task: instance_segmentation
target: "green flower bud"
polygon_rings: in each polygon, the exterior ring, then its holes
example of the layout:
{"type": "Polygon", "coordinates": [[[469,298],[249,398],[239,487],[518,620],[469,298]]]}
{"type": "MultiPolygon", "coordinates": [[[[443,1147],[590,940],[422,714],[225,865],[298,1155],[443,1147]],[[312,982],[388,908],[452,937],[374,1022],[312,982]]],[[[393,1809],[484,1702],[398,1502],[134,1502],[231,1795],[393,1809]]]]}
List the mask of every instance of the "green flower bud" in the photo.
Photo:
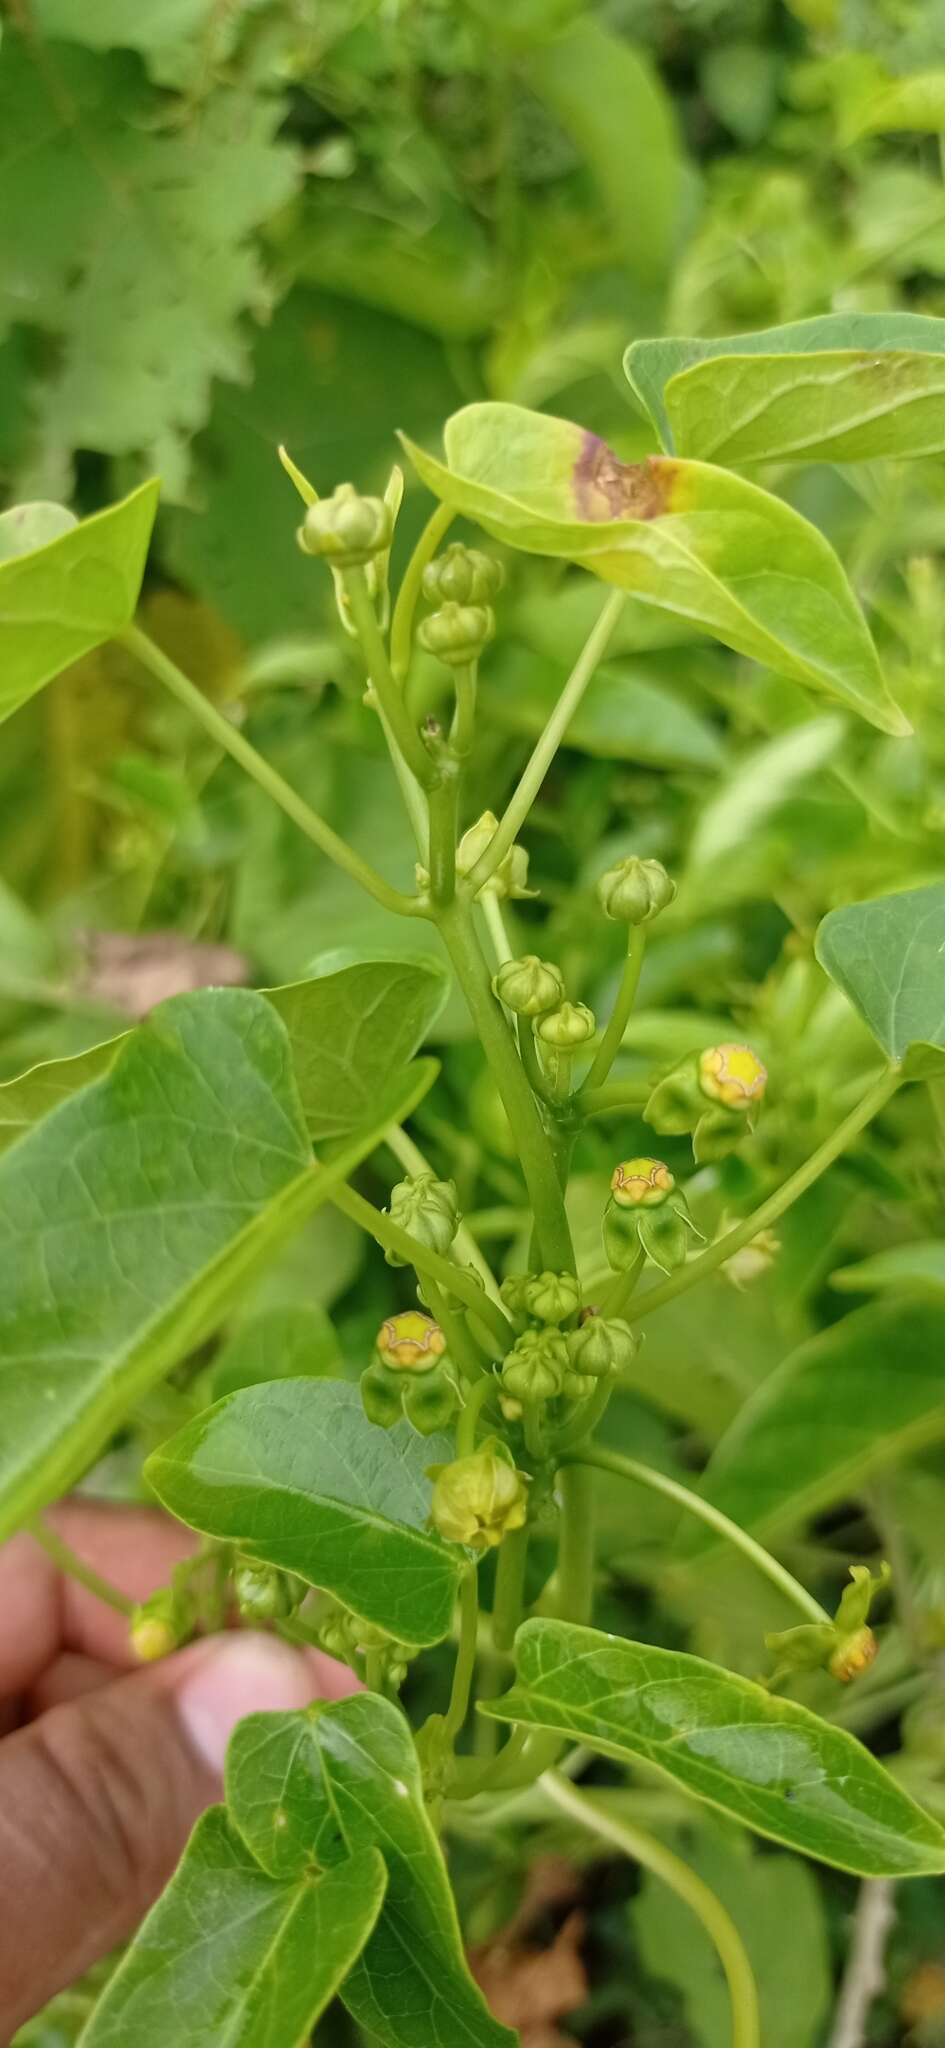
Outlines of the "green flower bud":
{"type": "Polygon", "coordinates": [[[451,603],[461,606],[488,604],[497,595],[505,580],[502,565],[495,559],[481,550],[468,547],[461,543],[451,543],[442,554],[426,565],[422,577],[423,596],[433,605],[451,603]]]}
{"type": "Polygon", "coordinates": [[[509,1275],[501,1282],[500,1291],[502,1302],[512,1316],[517,1319],[523,1319],[528,1315],[527,1291],[532,1275],[527,1273],[509,1275]]]}
{"type": "Polygon", "coordinates": [[[605,1318],[592,1313],[567,1339],[570,1363],[575,1373],[595,1379],[614,1376],[631,1364],[639,1347],[639,1340],[624,1320],[605,1318]]]}
{"type": "Polygon", "coordinates": [[[577,1312],[580,1305],[580,1287],[573,1274],[546,1272],[527,1277],[524,1292],[525,1305],[530,1314],[546,1324],[559,1324],[577,1312]]]}
{"type": "Polygon", "coordinates": [[[650,921],[672,902],[676,894],[676,886],[659,861],[629,856],[613,865],[601,878],[597,886],[598,898],[608,918],[635,926],[650,921]]]}
{"type": "MultiPolygon", "coordinates": [[[[489,890],[499,899],[532,897],[538,893],[527,888],[528,854],[521,846],[513,845],[505,855],[479,893],[489,890]]],[[[469,874],[490,845],[498,828],[498,820],[493,812],[487,811],[463,834],[457,849],[457,872],[464,876],[469,874]]]]}
{"type": "Polygon", "coordinates": [[[403,1383],[399,1374],[379,1362],[374,1362],[362,1373],[359,1384],[363,1409],[368,1420],[380,1428],[391,1428],[401,1419],[403,1412],[403,1383]]]}
{"type": "Polygon", "coordinates": [[[596,1022],[592,1011],[583,1003],[574,1004],[564,999],[556,1009],[541,1017],[536,1026],[537,1034],[542,1042],[559,1051],[571,1051],[593,1037],[596,1029],[596,1022]]]}
{"type": "Polygon", "coordinates": [[[434,1320],[416,1310],[406,1310],[384,1320],[376,1339],[376,1347],[380,1361],[392,1371],[419,1374],[432,1371],[446,1350],[446,1340],[442,1330],[434,1320]]]}
{"type": "Polygon", "coordinates": [[[404,1412],[414,1429],[422,1435],[428,1436],[447,1428],[453,1421],[459,1405],[457,1392],[454,1383],[444,1369],[417,1379],[411,1380],[406,1387],[403,1399],[404,1412]]]}
{"type": "Polygon", "coordinates": [[[833,1622],[806,1625],[766,1635],[765,1644],[776,1655],[777,1667],[771,1682],[791,1672],[825,1668],[842,1683],[848,1683],[862,1675],[874,1661],[878,1647],[875,1635],[867,1623],[873,1601],[890,1583],[891,1571],[885,1562],[875,1579],[866,1565],[850,1567],[851,1585],[844,1590],[833,1622]]]}
{"type": "Polygon", "coordinates": [[[531,1018],[539,1017],[558,1006],[564,998],[564,983],[562,974],[556,965],[544,961],[534,954],[504,962],[493,979],[493,992],[514,1014],[531,1018]]]}
{"type": "MultiPolygon", "coordinates": [[[[460,1219],[455,1183],[440,1180],[430,1171],[407,1177],[392,1188],[388,1212],[391,1219],[421,1244],[442,1255],[447,1253],[454,1240],[460,1219]]],[[[399,1266],[405,1263],[397,1252],[389,1251],[386,1256],[389,1264],[399,1266]]]]}
{"type": "Polygon", "coordinates": [[[462,605],[448,601],[419,625],[417,637],[422,648],[449,667],[461,667],[476,661],[495,633],[495,617],[490,607],[479,605],[462,605]]]}
{"type": "Polygon", "coordinates": [[[338,485],[331,497],[316,500],[307,510],[298,538],[304,552],[327,559],[333,567],[342,568],[362,565],[389,548],[392,534],[392,517],[389,505],[382,498],[361,496],[350,483],[338,485]]]}
{"type": "Polygon", "coordinates": [[[482,1551],[499,1545],[506,1534],[524,1525],[527,1513],[526,1479],[518,1473],[505,1446],[496,1439],[487,1439],[476,1452],[433,1470],[434,1488],[430,1516],[434,1527],[445,1539],[482,1551]]]}
{"type": "Polygon", "coordinates": [[[141,1663],[157,1661],[170,1654],[184,1643],[191,1631],[191,1623],[186,1611],[186,1605],[174,1589],[168,1587],[160,1589],[133,1608],[129,1623],[130,1646],[141,1663]]]}
{"type": "Polygon", "coordinates": [[[503,1361],[501,1373],[503,1391],[516,1400],[530,1403],[551,1400],[559,1393],[568,1363],[567,1341],[557,1330],[532,1330],[525,1331],[503,1361]]]}
{"type": "Polygon", "coordinates": [[[648,1157],[637,1157],[618,1164],[612,1176],[611,1187],[614,1202],[621,1208],[656,1207],[663,1205],[675,1188],[674,1177],[664,1162],[648,1157]]]}
{"type": "Polygon", "coordinates": [[[238,1564],[234,1573],[233,1584],[237,1604],[243,1618],[253,1623],[286,1618],[296,1610],[308,1592],[307,1584],[293,1575],[262,1565],[246,1562],[238,1564]]]}

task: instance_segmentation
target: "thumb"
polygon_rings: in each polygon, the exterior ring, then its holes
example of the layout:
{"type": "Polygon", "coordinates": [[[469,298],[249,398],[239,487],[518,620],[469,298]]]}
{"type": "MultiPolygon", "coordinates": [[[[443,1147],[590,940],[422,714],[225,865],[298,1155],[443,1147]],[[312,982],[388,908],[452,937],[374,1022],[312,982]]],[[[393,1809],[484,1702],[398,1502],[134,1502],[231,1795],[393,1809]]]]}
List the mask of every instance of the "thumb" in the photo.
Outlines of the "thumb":
{"type": "Polygon", "coordinates": [[[218,1795],[226,1745],[235,1723],[250,1711],[295,1709],[306,1705],[318,1688],[312,1662],[270,1637],[243,1633],[198,1646],[52,1710],[0,1744],[0,1854],[4,1902],[0,1925],[0,2041],[132,1932],[169,1877],[196,1817],[218,1795]]]}

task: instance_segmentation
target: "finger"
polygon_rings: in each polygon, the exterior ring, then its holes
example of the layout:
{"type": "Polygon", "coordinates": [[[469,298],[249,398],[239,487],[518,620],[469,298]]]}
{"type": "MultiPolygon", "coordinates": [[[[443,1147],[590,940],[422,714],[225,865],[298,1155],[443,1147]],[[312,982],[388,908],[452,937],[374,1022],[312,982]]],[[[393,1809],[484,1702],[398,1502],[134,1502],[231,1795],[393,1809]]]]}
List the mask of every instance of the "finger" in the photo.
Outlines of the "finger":
{"type": "Polygon", "coordinates": [[[54,1707],[75,1701],[87,1693],[114,1682],[116,1674],[114,1665],[76,1652],[66,1651],[58,1655],[19,1702],[18,1724],[23,1724],[54,1707]]]}
{"type": "Polygon", "coordinates": [[[129,1936],[170,1875],[195,1817],[218,1793],[225,1748],[234,1724],[250,1711],[301,1708],[317,1693],[312,1672],[321,1672],[328,1686],[339,1686],[338,1666],[329,1671],[271,1638],[242,1633],[203,1644],[53,1709],[0,1745],[0,1849],[4,1902],[0,1923],[0,2037],[4,2040],[59,1989],[129,1936]]]}
{"type": "MultiPolygon", "coordinates": [[[[73,1580],[63,1576],[31,1536],[24,1531],[0,1548],[0,1697],[26,1691],[61,1650],[70,1650],[129,1670],[135,1664],[125,1619],[73,1580]]],[[[155,1510],[75,1500],[60,1503],[46,1518],[80,1558],[136,1601],[168,1581],[176,1564],[193,1551],[196,1540],[192,1533],[155,1510]]]]}

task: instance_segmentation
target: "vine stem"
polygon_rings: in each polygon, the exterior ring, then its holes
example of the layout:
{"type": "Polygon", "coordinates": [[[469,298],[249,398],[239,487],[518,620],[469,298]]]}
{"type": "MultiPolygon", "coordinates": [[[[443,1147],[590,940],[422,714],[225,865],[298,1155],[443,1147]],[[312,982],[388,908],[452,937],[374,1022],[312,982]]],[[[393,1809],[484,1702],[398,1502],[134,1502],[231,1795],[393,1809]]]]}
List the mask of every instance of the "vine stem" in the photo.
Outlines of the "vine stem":
{"type": "MultiPolygon", "coordinates": [[[[462,1256],[466,1264],[472,1266],[479,1275],[487,1292],[496,1303],[501,1305],[498,1287],[493,1274],[469,1226],[461,1220],[453,1242],[455,1251],[462,1256]]],[[[399,1125],[395,1125],[385,1135],[385,1141],[408,1173],[416,1174],[432,1172],[429,1161],[407,1132],[399,1125]]]]}
{"type": "Polygon", "coordinates": [[[428,792],[439,782],[439,771],[413,723],[402,692],[393,675],[383,635],[378,624],[364,569],[354,567],[343,571],[343,581],[353,623],[364,654],[373,688],[398,751],[417,782],[428,792]]]}
{"type": "Polygon", "coordinates": [[[584,1088],[591,1090],[604,1082],[620,1049],[636,996],[646,945],[645,925],[630,926],[627,954],[614,1006],[599,1047],[579,1095],[582,1106],[584,1102],[584,1088]]]}
{"type": "Polygon", "coordinates": [[[898,1071],[886,1069],[867,1091],[851,1112],[813,1154],[748,1217],[662,1283],[646,1293],[633,1313],[632,1320],[637,1321],[689,1289],[721,1266],[739,1249],[780,1217],[842,1153],[851,1141],[883,1108],[902,1083],[904,1077],[898,1071]]]}
{"type": "Polygon", "coordinates": [[[470,873],[467,884],[469,894],[474,896],[492,874],[514,842],[540,790],[552,761],[604,653],[626,600],[626,592],[613,591],[606,600],[556,704],[536,744],[491,841],[470,873]]]}
{"type": "Polygon", "coordinates": [[[564,1460],[559,1472],[561,1495],[561,1517],[557,1575],[557,1610],[562,1619],[585,1625],[591,1620],[593,1603],[594,1524],[593,1503],[593,1472],[587,1459],[580,1461],[564,1460]]]}
{"type": "Polygon", "coordinates": [[[97,1599],[125,1617],[130,1618],[134,1611],[134,1602],[82,1560],[76,1553],[43,1518],[37,1517],[28,1524],[29,1532],[60,1572],[71,1578],[97,1599]]]}
{"type": "Polygon", "coordinates": [[[390,1218],[347,1185],[334,1190],[330,1198],[335,1206],[374,1238],[386,1250],[392,1250],[422,1277],[426,1274],[445,1291],[454,1295],[476,1316],[495,1341],[501,1357],[509,1349],[514,1337],[514,1332],[503,1310],[483,1289],[471,1275],[448,1259],[422,1245],[390,1218]]]}
{"type": "Polygon", "coordinates": [[[398,685],[403,685],[410,663],[413,621],[421,589],[423,572],[455,517],[455,512],[445,505],[439,505],[430,516],[413,551],[402,579],[392,616],[390,638],[390,657],[392,674],[398,685]]]}
{"type": "Polygon", "coordinates": [[[475,1449],[477,1427],[484,1407],[490,1396],[496,1389],[496,1384],[491,1374],[485,1374],[467,1391],[455,1432],[455,1449],[457,1459],[473,1454],[475,1449]]]}
{"type": "Polygon", "coordinates": [[[653,1089],[649,1084],[615,1081],[591,1088],[584,1086],[580,1094],[580,1107],[586,1118],[642,1112],[653,1089]]]}
{"type": "Polygon", "coordinates": [[[460,1589],[460,1633],[458,1651],[454,1667],[450,1699],[445,1720],[445,1735],[453,1743],[460,1732],[467,1717],[478,1646],[478,1579],[476,1567],[471,1566],[462,1582],[460,1589]]]}
{"type": "Polygon", "coordinates": [[[526,1568],[530,1533],[527,1524],[506,1535],[500,1547],[497,1560],[492,1617],[492,1638],[495,1649],[504,1654],[510,1653],[522,1614],[526,1568]]]}
{"type": "Polygon", "coordinates": [[[529,1195],[543,1261],[549,1270],[574,1272],[574,1255],[563,1199],[547,1135],[503,1013],[492,992],[491,980],[468,907],[458,899],[435,910],[435,920],[454,968],[508,1116],[529,1195]]]}
{"type": "Polygon", "coordinates": [[[724,1906],[703,1880],[666,1846],[645,1831],[602,1810],[591,1798],[577,1790],[563,1773],[551,1769],[538,1782],[552,1804],[565,1815],[653,1873],[690,1907],[712,1942],[726,1976],[731,2003],[732,2048],[761,2048],[760,2019],[755,1979],[739,1933],[724,1906]]]}
{"type": "Polygon", "coordinates": [[[814,1597],[772,1556],[743,1529],[701,1496],[664,1474],[622,1454],[595,1445],[566,1454],[562,1462],[565,1469],[581,1466],[608,1471],[671,1499],[735,1546],[811,1621],[830,1624],[832,1618],[814,1597]]]}
{"type": "Polygon", "coordinates": [[[419,903],[392,886],[339,836],[282,777],[218,708],[211,703],[175,663],[139,627],[131,626],[118,636],[121,643],[178,699],[211,736],[276,803],[295,825],[324,853],[386,909],[405,916],[425,915],[419,903]]]}

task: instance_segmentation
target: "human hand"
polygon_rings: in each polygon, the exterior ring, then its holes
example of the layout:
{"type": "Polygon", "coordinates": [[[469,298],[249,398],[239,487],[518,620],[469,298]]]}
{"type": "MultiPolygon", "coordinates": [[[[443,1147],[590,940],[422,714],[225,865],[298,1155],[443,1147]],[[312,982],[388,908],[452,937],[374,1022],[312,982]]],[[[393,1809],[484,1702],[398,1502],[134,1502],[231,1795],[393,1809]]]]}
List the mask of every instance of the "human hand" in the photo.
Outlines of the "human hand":
{"type": "MultiPolygon", "coordinates": [[[[322,1654],[292,1650],[276,1638],[243,1631],[200,1642],[144,1669],[135,1664],[125,1619],[57,1569],[32,1537],[21,1533],[0,1550],[0,2040],[5,2044],[20,2024],[132,1932],[167,1881],[199,1813],[220,1794],[223,1758],[231,1729],[247,1712],[297,1709],[315,1697],[337,1699],[357,1688],[353,1674],[322,1654]]],[[[74,1500],[52,1511],[48,1520],[78,1556],[136,1601],[163,1584],[194,1541],[187,1531],[148,1509],[125,1509],[74,1500]]]]}

